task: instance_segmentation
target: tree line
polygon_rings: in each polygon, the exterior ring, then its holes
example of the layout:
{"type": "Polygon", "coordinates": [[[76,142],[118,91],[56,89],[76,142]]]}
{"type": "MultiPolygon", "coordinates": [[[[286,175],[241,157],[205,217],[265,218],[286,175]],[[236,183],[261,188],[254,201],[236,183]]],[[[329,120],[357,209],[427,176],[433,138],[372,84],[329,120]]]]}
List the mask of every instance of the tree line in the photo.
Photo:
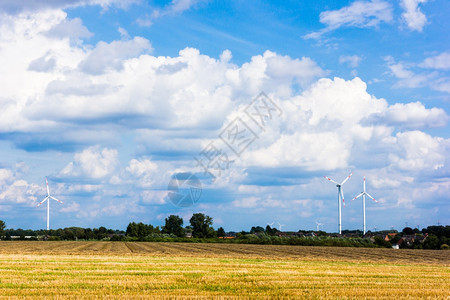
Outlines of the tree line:
{"type": "Polygon", "coordinates": [[[450,226],[429,226],[421,230],[405,227],[402,232],[390,231],[369,232],[364,238],[360,230],[343,230],[344,237],[322,231],[302,230],[296,232],[280,232],[277,228],[256,226],[251,227],[250,231],[232,232],[226,232],[222,226],[215,230],[212,226],[214,221],[211,217],[201,213],[196,213],[189,219],[189,225],[185,226],[182,218],[173,214],[166,218],[163,226],[154,226],[150,224],[132,222],[128,224],[126,231],[109,229],[104,227],[92,228],[71,227],[53,230],[39,230],[5,229],[5,223],[0,220],[0,239],[7,240],[13,239],[34,240],[42,239],[47,240],[104,240],[115,241],[192,242],[216,242],[258,244],[295,245],[318,246],[363,247],[385,247],[389,248],[400,242],[400,248],[419,249],[448,249],[450,242],[450,226]]]}

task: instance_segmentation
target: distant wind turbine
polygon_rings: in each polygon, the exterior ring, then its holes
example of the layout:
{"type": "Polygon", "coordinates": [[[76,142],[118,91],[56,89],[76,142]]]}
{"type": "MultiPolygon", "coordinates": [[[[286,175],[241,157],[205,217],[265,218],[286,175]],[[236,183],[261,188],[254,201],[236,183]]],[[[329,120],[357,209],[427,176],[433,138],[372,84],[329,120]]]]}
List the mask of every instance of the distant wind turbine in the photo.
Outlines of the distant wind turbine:
{"type": "Polygon", "coordinates": [[[39,206],[45,202],[46,200],[47,202],[47,230],[49,230],[49,221],[50,215],[49,217],[50,205],[50,199],[52,199],[58,202],[63,203],[62,201],[57,199],[50,195],[48,182],[47,179],[48,178],[45,178],[46,182],[47,192],[47,197],[38,204],[37,206],[39,206]]]}
{"type": "Polygon", "coordinates": [[[316,221],[316,223],[315,221],[317,228],[316,226],[317,230],[318,232],[320,229],[320,227],[321,225],[323,230],[323,225],[325,224],[316,221]]]}
{"type": "Polygon", "coordinates": [[[279,226],[279,231],[281,232],[283,226],[286,226],[283,224],[279,224],[281,223],[277,222],[279,226]]]}
{"type": "Polygon", "coordinates": [[[334,183],[338,189],[338,222],[339,234],[343,233],[342,232],[341,219],[341,198],[344,205],[345,206],[344,196],[343,192],[342,185],[346,183],[346,182],[352,175],[352,173],[350,173],[350,175],[345,178],[340,184],[328,177],[324,176],[326,179],[334,183]]]}
{"type": "Polygon", "coordinates": [[[377,200],[376,200],[370,195],[366,192],[366,179],[364,175],[363,186],[363,192],[362,192],[358,195],[352,199],[352,201],[362,196],[363,198],[362,197],[363,219],[363,235],[367,234],[366,233],[366,222],[365,203],[365,196],[367,196],[373,200],[373,201],[378,202],[377,200]]]}

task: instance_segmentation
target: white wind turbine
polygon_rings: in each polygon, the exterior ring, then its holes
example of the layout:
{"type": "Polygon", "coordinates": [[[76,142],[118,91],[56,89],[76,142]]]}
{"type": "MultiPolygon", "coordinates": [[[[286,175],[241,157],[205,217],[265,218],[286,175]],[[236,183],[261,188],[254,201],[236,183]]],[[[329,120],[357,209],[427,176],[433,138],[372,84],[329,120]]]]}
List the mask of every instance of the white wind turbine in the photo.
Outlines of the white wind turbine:
{"type": "Polygon", "coordinates": [[[351,174],[345,178],[340,184],[328,177],[324,176],[326,179],[334,183],[338,189],[338,220],[339,234],[343,233],[342,232],[341,219],[341,198],[343,203],[345,207],[345,204],[343,192],[342,185],[346,183],[348,179],[352,176],[353,173],[349,173],[351,174]]]}
{"type": "Polygon", "coordinates": [[[363,188],[363,192],[362,192],[358,195],[352,199],[352,201],[362,196],[363,202],[362,200],[363,216],[363,235],[367,234],[366,233],[366,222],[365,203],[365,196],[367,196],[373,200],[375,202],[379,202],[376,200],[370,195],[366,192],[365,176],[364,175],[363,188]]]}
{"type": "Polygon", "coordinates": [[[320,229],[320,227],[321,225],[323,230],[323,225],[325,224],[315,221],[317,222],[315,222],[317,227],[317,231],[321,230],[320,229]]]}
{"type": "Polygon", "coordinates": [[[279,224],[281,223],[277,222],[279,226],[279,231],[281,232],[283,226],[286,226],[283,224],[279,224]]]}
{"type": "Polygon", "coordinates": [[[57,199],[50,195],[48,183],[47,178],[45,178],[46,182],[47,192],[47,197],[38,204],[37,206],[39,206],[46,201],[47,201],[47,230],[49,230],[49,221],[50,215],[49,217],[50,205],[50,199],[52,199],[58,202],[63,203],[62,201],[57,199]]]}

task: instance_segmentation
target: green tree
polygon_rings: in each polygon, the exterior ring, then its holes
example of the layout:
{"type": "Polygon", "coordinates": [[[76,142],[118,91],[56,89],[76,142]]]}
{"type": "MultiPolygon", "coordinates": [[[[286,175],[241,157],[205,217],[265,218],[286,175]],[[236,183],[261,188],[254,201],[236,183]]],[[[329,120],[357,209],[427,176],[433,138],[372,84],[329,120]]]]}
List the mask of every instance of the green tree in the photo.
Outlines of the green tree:
{"type": "Polygon", "coordinates": [[[390,242],[386,241],[380,236],[375,236],[374,239],[375,244],[376,244],[382,247],[391,248],[392,246],[390,242]]]}
{"type": "Polygon", "coordinates": [[[424,242],[423,247],[425,249],[439,249],[440,247],[440,242],[438,237],[432,234],[430,234],[426,239],[424,242]]]}
{"type": "Polygon", "coordinates": [[[173,234],[179,237],[183,237],[185,234],[183,227],[183,220],[181,217],[174,215],[170,215],[169,217],[165,219],[165,225],[163,226],[162,233],[171,234],[173,234]]]}
{"type": "Polygon", "coordinates": [[[127,236],[132,237],[136,237],[138,236],[137,225],[135,222],[131,222],[127,227],[126,234],[127,236]]]}
{"type": "Polygon", "coordinates": [[[226,234],[224,229],[223,227],[219,227],[217,230],[217,236],[220,237],[225,237],[226,234]]]}
{"type": "Polygon", "coordinates": [[[4,221],[0,220],[0,238],[4,236],[5,236],[5,228],[6,226],[4,221]]]}
{"type": "Polygon", "coordinates": [[[414,230],[413,229],[409,227],[406,227],[402,230],[403,234],[410,235],[414,234],[414,230]]]}
{"type": "Polygon", "coordinates": [[[193,237],[199,238],[203,238],[214,237],[215,233],[214,229],[210,226],[214,223],[212,218],[201,213],[194,213],[190,220],[190,223],[193,229],[193,237]]]}
{"type": "Polygon", "coordinates": [[[264,232],[264,228],[260,226],[253,226],[250,231],[251,234],[259,233],[264,232]]]}

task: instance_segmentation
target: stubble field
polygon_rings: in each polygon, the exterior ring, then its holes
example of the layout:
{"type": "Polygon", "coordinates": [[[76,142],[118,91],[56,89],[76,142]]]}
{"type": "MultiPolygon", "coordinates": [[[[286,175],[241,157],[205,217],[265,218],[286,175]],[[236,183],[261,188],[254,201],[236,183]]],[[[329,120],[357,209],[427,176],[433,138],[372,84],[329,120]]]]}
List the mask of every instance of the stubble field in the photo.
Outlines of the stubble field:
{"type": "Polygon", "coordinates": [[[401,250],[385,249],[315,247],[222,244],[141,243],[125,242],[0,242],[0,297],[7,298],[45,298],[189,298],[366,298],[427,298],[450,299],[450,251],[401,250]]]}

